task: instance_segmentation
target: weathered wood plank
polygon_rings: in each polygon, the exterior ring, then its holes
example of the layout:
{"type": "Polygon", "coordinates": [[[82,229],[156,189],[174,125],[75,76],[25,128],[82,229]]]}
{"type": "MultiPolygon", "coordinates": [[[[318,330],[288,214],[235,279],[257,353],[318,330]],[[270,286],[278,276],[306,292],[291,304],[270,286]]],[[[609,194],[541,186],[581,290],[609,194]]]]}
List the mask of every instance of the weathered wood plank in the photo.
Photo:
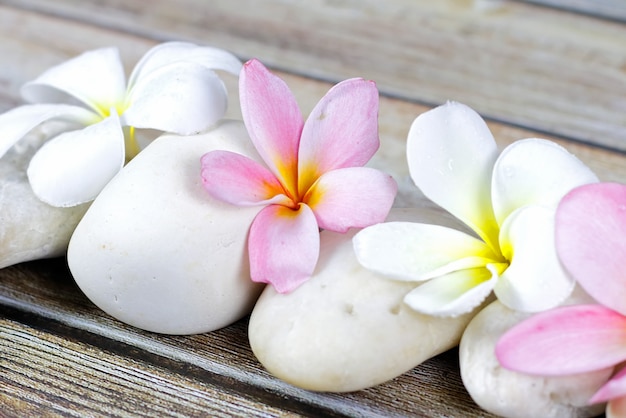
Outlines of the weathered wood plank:
{"type": "Polygon", "coordinates": [[[424,103],[436,104],[451,99],[466,103],[493,119],[595,143],[625,151],[626,101],[626,26],[586,16],[513,1],[442,0],[437,2],[417,2],[410,0],[357,2],[353,0],[296,2],[269,0],[260,5],[253,0],[229,1],[184,0],[175,3],[164,0],[154,0],[148,8],[142,1],[26,0],[2,0],[4,4],[77,20],[152,39],[189,39],[214,44],[231,50],[242,57],[256,56],[275,68],[332,81],[361,75],[377,81],[384,94],[424,103]]]}
{"type": "Polygon", "coordinates": [[[91,416],[105,414],[109,416],[213,416],[220,417],[233,416],[250,417],[287,416],[285,411],[227,391],[223,388],[178,374],[142,361],[113,354],[81,342],[43,332],[16,322],[0,318],[0,406],[2,416],[24,416],[29,409],[38,415],[91,416]]]}
{"type": "Polygon", "coordinates": [[[559,8],[565,10],[578,12],[593,15],[603,18],[625,22],[626,20],[626,3],[620,0],[520,0],[522,1],[559,8]]]}
{"type": "MultiPolygon", "coordinates": [[[[77,22],[30,13],[0,6],[0,52],[5,64],[0,67],[0,109],[7,109],[21,102],[19,95],[19,87],[53,65],[61,62],[86,50],[106,46],[115,45],[120,48],[122,58],[128,71],[145,51],[156,43],[152,40],[134,37],[108,29],[96,28],[77,22]],[[54,47],[49,47],[49,39],[56,39],[54,47]],[[40,28],[36,32],[31,28],[40,28]]],[[[385,161],[393,161],[394,174],[400,178],[408,173],[404,160],[404,142],[412,120],[429,107],[397,99],[382,97],[380,109],[380,132],[383,143],[374,163],[380,165],[385,161]]],[[[556,139],[591,166],[605,180],[626,180],[621,174],[622,160],[619,155],[587,147],[565,140],[556,139]]],[[[304,113],[308,113],[332,84],[283,73],[279,73],[287,82],[294,92],[304,113]]],[[[501,148],[514,140],[530,136],[539,136],[554,139],[546,135],[494,122],[492,128],[501,148]]],[[[231,104],[228,117],[240,118],[236,81],[232,76],[224,75],[228,87],[231,93],[231,104]]]]}
{"type": "MultiPolygon", "coordinates": [[[[61,259],[24,264],[0,271],[0,312],[47,331],[43,332],[10,321],[7,340],[16,347],[33,350],[40,345],[48,357],[51,346],[64,352],[56,367],[80,367],[87,374],[89,369],[102,370],[101,361],[107,361],[107,368],[120,363],[133,374],[148,369],[154,374],[172,376],[174,382],[190,382],[197,388],[209,387],[205,393],[218,386],[254,410],[260,402],[272,411],[300,409],[328,414],[365,415],[488,416],[476,408],[462,386],[458,373],[454,351],[434,359],[384,385],[351,394],[315,394],[291,387],[268,375],[255,360],[247,344],[245,320],[215,333],[184,337],[161,336],[142,332],[115,321],[98,310],[83,297],[72,282],[61,259]],[[23,341],[33,337],[33,344],[23,341]],[[71,359],[75,351],[79,359],[71,359]]],[[[131,26],[127,21],[137,8],[136,3],[115,4],[116,9],[102,9],[99,27],[62,17],[33,13],[18,8],[0,6],[0,54],[4,57],[0,70],[0,111],[19,103],[17,92],[20,85],[52,65],[88,49],[106,45],[119,45],[127,68],[160,37],[196,37],[218,46],[228,47],[244,57],[257,46],[254,37],[266,30],[270,48],[264,51],[270,62],[292,73],[280,73],[293,90],[306,114],[331,84],[310,79],[317,76],[334,80],[354,75],[347,72],[355,70],[371,71],[365,64],[383,65],[373,61],[341,62],[341,72],[319,48],[331,46],[318,44],[327,38],[315,33],[315,39],[286,40],[265,20],[250,33],[238,33],[250,27],[233,26],[234,34],[223,28],[203,35],[200,30],[203,14],[194,15],[194,9],[180,10],[171,17],[158,15],[170,10],[167,5],[154,1],[155,10],[148,16],[134,15],[141,28],[130,35],[131,26]],[[171,22],[162,29],[157,27],[150,33],[144,19],[155,24],[157,18],[171,22]],[[279,60],[280,42],[286,42],[285,61],[279,60]],[[189,20],[197,16],[199,20],[185,26],[182,14],[184,10],[189,20]],[[297,44],[304,48],[310,42],[312,50],[296,50],[297,44]],[[114,26],[112,16],[120,19],[118,26],[114,26]],[[292,75],[298,71],[309,77],[292,75]]],[[[399,180],[405,180],[407,175],[404,153],[404,142],[411,120],[428,108],[409,101],[383,97],[380,112],[381,151],[372,164],[389,170],[399,180]]],[[[595,169],[604,180],[626,181],[625,157],[617,153],[564,140],[559,141],[595,169]]],[[[535,132],[493,122],[491,126],[501,148],[516,139],[540,135],[535,132]]],[[[30,392],[12,378],[7,387],[21,394],[12,397],[15,408],[25,412],[39,401],[28,398],[30,392]]],[[[82,11],[71,12],[61,8],[73,3],[60,1],[51,6],[57,15],[82,17],[73,13],[93,13],[93,5],[82,11]]],[[[44,371],[31,373],[31,379],[41,378],[40,384],[50,383],[50,398],[55,403],[54,375],[45,376],[44,371]]],[[[422,101],[430,101],[419,89],[414,89],[403,96],[422,101]]],[[[418,193],[407,184],[405,198],[413,203],[427,204],[412,195],[418,193]]],[[[387,81],[379,84],[388,96],[395,94],[387,81]]],[[[568,120],[579,115],[574,112],[566,117],[553,114],[554,120],[568,120]]],[[[229,115],[237,117],[236,95],[229,115]]],[[[354,38],[356,55],[364,40],[354,38]]],[[[237,89],[232,78],[227,83],[233,93],[237,89]]],[[[403,80],[401,72],[392,77],[398,84],[403,80]]],[[[268,2],[270,14],[279,5],[268,2]]],[[[615,117],[618,108],[609,107],[608,111],[615,117]]],[[[441,86],[428,87],[438,91],[449,91],[441,86]]],[[[499,90],[496,94],[505,96],[508,90],[499,90]]],[[[381,40],[373,49],[383,49],[381,40]]],[[[439,6],[433,6],[435,12],[442,13],[439,6]]],[[[394,44],[387,40],[387,47],[393,49],[394,44]]],[[[344,39],[342,49],[351,43],[344,39]]],[[[550,132],[563,133],[550,127],[550,132]]],[[[544,125],[532,124],[539,129],[544,125]]]]}
{"type": "MultiPolygon", "coordinates": [[[[124,64],[129,71],[143,53],[156,43],[152,40],[132,36],[109,29],[94,27],[78,22],[28,12],[0,6],[0,54],[3,58],[5,65],[0,66],[0,112],[22,102],[19,97],[19,87],[51,66],[90,49],[114,45],[119,47],[124,64]],[[49,47],[51,39],[55,39],[54,47],[49,47]]],[[[395,98],[381,97],[379,118],[381,141],[381,148],[372,162],[373,166],[386,169],[403,184],[407,184],[408,171],[405,154],[405,140],[412,120],[429,107],[395,98]]],[[[531,136],[537,136],[555,140],[565,146],[590,166],[603,180],[626,181],[623,160],[620,155],[569,141],[499,123],[492,123],[491,127],[501,149],[515,140],[531,136]]],[[[304,114],[308,113],[329,88],[331,84],[291,74],[278,72],[286,81],[294,92],[304,114]]],[[[240,118],[236,78],[227,75],[223,75],[232,97],[227,117],[240,118]]],[[[406,193],[414,193],[410,186],[406,193]]]]}
{"type": "MultiPolygon", "coordinates": [[[[77,339],[76,334],[87,340],[90,334],[105,339],[91,338],[94,344],[100,344],[110,351],[121,345],[128,346],[140,351],[138,357],[151,359],[157,366],[170,367],[174,363],[180,369],[192,374],[196,380],[219,383],[225,389],[256,397],[269,406],[287,410],[317,411],[315,415],[376,416],[417,416],[446,411],[455,416],[489,416],[477,408],[463,388],[460,379],[455,350],[438,357],[389,382],[366,390],[347,394],[315,393],[295,388],[272,377],[258,364],[248,346],[245,320],[216,332],[191,336],[163,336],[140,331],[114,320],[97,309],[80,293],[67,272],[63,260],[57,259],[28,263],[0,270],[0,316],[16,317],[24,322],[30,322],[41,328],[47,328],[71,339],[77,339]]],[[[98,367],[95,363],[85,368],[98,367]]]]}

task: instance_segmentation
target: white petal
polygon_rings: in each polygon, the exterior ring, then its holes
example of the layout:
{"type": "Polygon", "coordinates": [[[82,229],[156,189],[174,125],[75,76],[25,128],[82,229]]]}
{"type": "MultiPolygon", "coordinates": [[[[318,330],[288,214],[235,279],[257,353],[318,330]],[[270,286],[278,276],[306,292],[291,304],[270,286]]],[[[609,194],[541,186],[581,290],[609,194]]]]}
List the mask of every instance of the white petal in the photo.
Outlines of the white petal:
{"type": "Polygon", "coordinates": [[[441,226],[406,222],[387,222],[368,227],[358,232],[353,239],[354,250],[358,261],[366,268],[391,278],[415,281],[425,280],[457,270],[483,266],[493,261],[494,255],[485,243],[462,232],[441,226]]]}
{"type": "Polygon", "coordinates": [[[50,104],[37,104],[20,106],[0,115],[0,157],[4,155],[12,146],[33,129],[42,123],[53,119],[65,121],[84,126],[94,122],[97,118],[97,115],[83,108],[69,105],[50,104]]]}
{"type": "Polygon", "coordinates": [[[490,294],[498,278],[496,269],[491,266],[457,271],[431,280],[421,285],[405,296],[404,302],[414,310],[421,313],[436,316],[452,317],[468,313],[480,305],[490,294]]]}
{"type": "Polygon", "coordinates": [[[508,307],[515,310],[533,312],[545,310],[556,306],[569,296],[574,287],[574,280],[568,276],[561,266],[557,257],[554,240],[554,210],[538,206],[529,206],[513,212],[505,221],[501,230],[501,245],[504,255],[510,259],[510,265],[502,274],[494,290],[499,300],[508,307]]]}
{"type": "Polygon", "coordinates": [[[223,83],[215,73],[205,67],[190,63],[171,64],[154,71],[137,81],[128,98],[130,105],[123,115],[124,124],[140,128],[148,128],[185,135],[196,133],[205,129],[224,116],[227,106],[227,93],[223,83]]]}
{"type": "Polygon", "coordinates": [[[49,69],[33,81],[27,83],[22,87],[21,92],[25,100],[35,103],[68,103],[68,96],[72,97],[87,105],[98,112],[103,116],[113,107],[122,104],[126,89],[124,71],[117,48],[110,47],[86,52],[70,60],[49,69]]]}
{"type": "Polygon", "coordinates": [[[53,206],[64,207],[74,206],[94,199],[104,187],[124,165],[124,138],[118,116],[114,115],[98,123],[81,130],[62,134],[45,144],[34,156],[31,161],[27,172],[31,186],[35,194],[43,201],[53,206]]]}
{"type": "Polygon", "coordinates": [[[159,68],[170,64],[186,62],[199,64],[211,70],[222,70],[238,75],[242,67],[241,61],[231,53],[221,49],[203,46],[199,46],[191,43],[181,42],[166,42],[158,45],[149,50],[136,65],[129,79],[129,88],[132,88],[139,78],[144,77],[151,72],[159,68]]]}
{"type": "Polygon", "coordinates": [[[497,243],[497,228],[491,207],[490,186],[493,165],[497,156],[497,148],[492,135],[485,123],[479,115],[467,106],[457,103],[448,103],[420,115],[412,124],[407,140],[407,156],[411,176],[416,184],[427,197],[467,224],[487,242],[497,243]]]}
{"type": "Polygon", "coordinates": [[[526,205],[540,205],[555,208],[563,196],[572,189],[580,185],[599,181],[594,173],[573,155],[564,148],[553,142],[541,139],[533,138],[517,141],[505,148],[495,163],[493,176],[492,191],[493,206],[498,222],[502,223],[513,211],[526,205]]]}

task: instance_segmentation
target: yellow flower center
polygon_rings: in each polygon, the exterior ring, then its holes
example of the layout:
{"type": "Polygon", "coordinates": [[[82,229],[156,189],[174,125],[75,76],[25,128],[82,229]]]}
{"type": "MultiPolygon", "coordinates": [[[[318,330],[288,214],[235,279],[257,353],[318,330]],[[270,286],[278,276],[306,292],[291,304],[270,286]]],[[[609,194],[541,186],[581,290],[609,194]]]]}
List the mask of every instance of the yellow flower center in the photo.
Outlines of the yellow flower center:
{"type": "MultiPolygon", "coordinates": [[[[136,137],[135,127],[129,126],[122,127],[125,141],[125,162],[127,163],[137,155],[141,150],[136,137]]],[[[101,104],[95,104],[93,107],[94,109],[100,117],[98,120],[94,121],[95,122],[105,119],[113,114],[113,110],[119,117],[123,114],[129,106],[129,104],[125,102],[119,102],[111,105],[101,104]]]]}

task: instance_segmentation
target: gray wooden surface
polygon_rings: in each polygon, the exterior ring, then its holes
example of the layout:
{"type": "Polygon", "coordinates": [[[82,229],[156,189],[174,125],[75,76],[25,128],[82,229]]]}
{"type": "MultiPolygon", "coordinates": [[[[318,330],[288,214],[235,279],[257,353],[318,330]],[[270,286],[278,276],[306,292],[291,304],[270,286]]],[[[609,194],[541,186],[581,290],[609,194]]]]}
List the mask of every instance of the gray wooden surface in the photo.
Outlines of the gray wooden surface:
{"type": "MultiPolygon", "coordinates": [[[[258,57],[288,82],[306,114],[331,85],[345,78],[360,76],[376,80],[381,93],[380,124],[381,152],[371,164],[383,167],[394,166],[395,176],[407,176],[403,144],[411,122],[420,113],[449,99],[468,103],[487,118],[501,148],[515,139],[538,136],[558,141],[594,169],[603,180],[626,182],[626,7],[623,0],[535,0],[531,1],[463,0],[313,0],[305,2],[282,0],[253,1],[155,0],[0,0],[0,112],[21,103],[18,88],[50,66],[95,47],[118,45],[128,70],[149,47],[166,40],[189,40],[228,49],[243,59],[258,57]]],[[[319,394],[296,389],[270,376],[256,361],[248,346],[245,319],[225,329],[204,335],[173,337],[143,332],[118,322],[97,309],[76,288],[62,258],[28,263],[0,270],[0,416],[432,416],[473,417],[490,416],[477,407],[462,387],[454,349],[383,385],[351,394],[319,394]]],[[[228,116],[239,116],[235,96],[228,116]]],[[[227,83],[233,92],[237,81],[227,77],[227,83]]]]}

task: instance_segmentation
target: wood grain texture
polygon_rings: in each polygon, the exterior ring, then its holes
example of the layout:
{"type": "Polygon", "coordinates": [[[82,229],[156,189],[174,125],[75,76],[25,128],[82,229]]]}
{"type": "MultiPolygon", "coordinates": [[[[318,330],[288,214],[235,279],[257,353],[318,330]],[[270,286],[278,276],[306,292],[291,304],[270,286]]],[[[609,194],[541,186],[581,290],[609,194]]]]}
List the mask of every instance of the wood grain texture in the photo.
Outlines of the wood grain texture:
{"type": "MultiPolygon", "coordinates": [[[[540,136],[557,141],[595,170],[602,180],[626,182],[626,47],[626,26],[616,22],[513,1],[384,1],[316,0],[306,3],[283,0],[249,1],[154,0],[148,8],[144,1],[0,0],[0,112],[20,104],[19,87],[49,67],[89,49],[116,44],[128,71],[146,50],[162,40],[188,39],[226,48],[243,58],[257,56],[275,69],[291,88],[306,115],[334,82],[356,75],[374,79],[381,90],[380,121],[381,149],[370,165],[389,171],[402,186],[397,205],[430,205],[409,182],[404,143],[412,120],[432,105],[453,98],[471,105],[490,118],[489,124],[501,149],[517,139],[540,136]]],[[[258,363],[248,347],[245,320],[213,333],[190,336],[164,336],[143,332],[116,321],[93,306],[75,286],[61,258],[28,263],[0,270],[0,416],[115,415],[206,415],[275,416],[419,416],[490,417],[476,406],[461,385],[455,349],[435,358],[383,385],[350,394],[318,394],[297,389],[270,376],[258,363]]],[[[228,117],[239,117],[236,79],[225,77],[232,98],[228,117]]],[[[600,3],[578,1],[584,11],[591,13],[600,3]]]]}
{"type": "MultiPolygon", "coordinates": [[[[268,405],[288,412],[303,411],[308,415],[321,416],[428,416],[437,411],[448,410],[454,415],[473,416],[478,412],[482,416],[489,416],[479,411],[463,388],[458,371],[458,361],[454,350],[432,359],[413,370],[387,383],[365,390],[348,394],[314,393],[295,388],[274,378],[263,370],[254,357],[248,345],[245,320],[215,332],[191,336],[165,336],[144,332],[125,325],[109,317],[94,306],[82,295],[72,280],[61,258],[28,263],[0,270],[0,317],[10,317],[76,340],[82,340],[125,358],[132,356],[184,375],[191,375],[195,380],[220,386],[225,390],[254,398],[268,405]]],[[[41,373],[32,373],[41,377],[41,382],[31,387],[36,391],[50,379],[44,367],[41,373]]],[[[76,347],[78,355],[86,348],[76,347]]],[[[0,341],[5,339],[4,331],[0,336],[0,341]]],[[[94,363],[91,367],[101,367],[94,363]]]]}
{"type": "Polygon", "coordinates": [[[590,142],[625,151],[624,128],[626,124],[626,26],[577,13],[570,13],[516,1],[460,0],[442,0],[435,2],[400,0],[386,2],[347,0],[315,0],[303,3],[283,0],[268,0],[260,4],[254,0],[228,1],[183,0],[175,2],[155,0],[147,7],[140,1],[30,0],[2,0],[7,4],[155,40],[188,39],[220,46],[246,58],[255,56],[275,68],[332,81],[358,76],[376,80],[383,94],[428,104],[438,104],[450,100],[462,101],[492,119],[590,142]]]}
{"type": "Polygon", "coordinates": [[[227,391],[223,387],[203,382],[199,379],[193,379],[143,361],[111,353],[81,342],[54,335],[5,319],[0,319],[0,349],[3,355],[0,361],[0,389],[2,413],[24,416],[26,406],[33,411],[45,411],[43,415],[87,416],[97,414],[104,414],[108,416],[213,416],[220,417],[233,416],[248,417],[287,416],[284,411],[227,391]]]}
{"type": "MultiPolygon", "coordinates": [[[[19,86],[34,78],[49,67],[79,54],[85,50],[114,45],[118,47],[128,73],[143,53],[156,44],[155,40],[130,36],[109,28],[96,27],[72,20],[67,20],[2,6],[0,0],[0,53],[6,64],[0,67],[0,111],[22,103],[19,94],[19,86]],[[51,38],[56,41],[51,45],[51,38]]],[[[381,139],[381,146],[371,165],[381,168],[385,168],[401,182],[407,182],[408,171],[405,154],[405,141],[411,122],[430,107],[415,102],[382,95],[380,104],[379,127],[381,139]]],[[[595,170],[602,180],[626,182],[626,173],[621,154],[558,137],[558,133],[526,129],[492,121],[490,125],[499,147],[503,148],[515,140],[530,137],[541,137],[554,140],[567,148],[595,170]]],[[[278,75],[284,78],[293,91],[304,114],[308,113],[333,84],[290,72],[276,71],[278,75]]],[[[236,79],[228,75],[223,75],[230,93],[230,104],[227,117],[240,118],[236,79]]]]}
{"type": "Polygon", "coordinates": [[[559,8],[568,11],[575,11],[580,13],[592,15],[608,19],[622,22],[626,22],[626,3],[620,0],[596,0],[592,1],[584,0],[521,0],[523,1],[536,4],[559,8]]]}

